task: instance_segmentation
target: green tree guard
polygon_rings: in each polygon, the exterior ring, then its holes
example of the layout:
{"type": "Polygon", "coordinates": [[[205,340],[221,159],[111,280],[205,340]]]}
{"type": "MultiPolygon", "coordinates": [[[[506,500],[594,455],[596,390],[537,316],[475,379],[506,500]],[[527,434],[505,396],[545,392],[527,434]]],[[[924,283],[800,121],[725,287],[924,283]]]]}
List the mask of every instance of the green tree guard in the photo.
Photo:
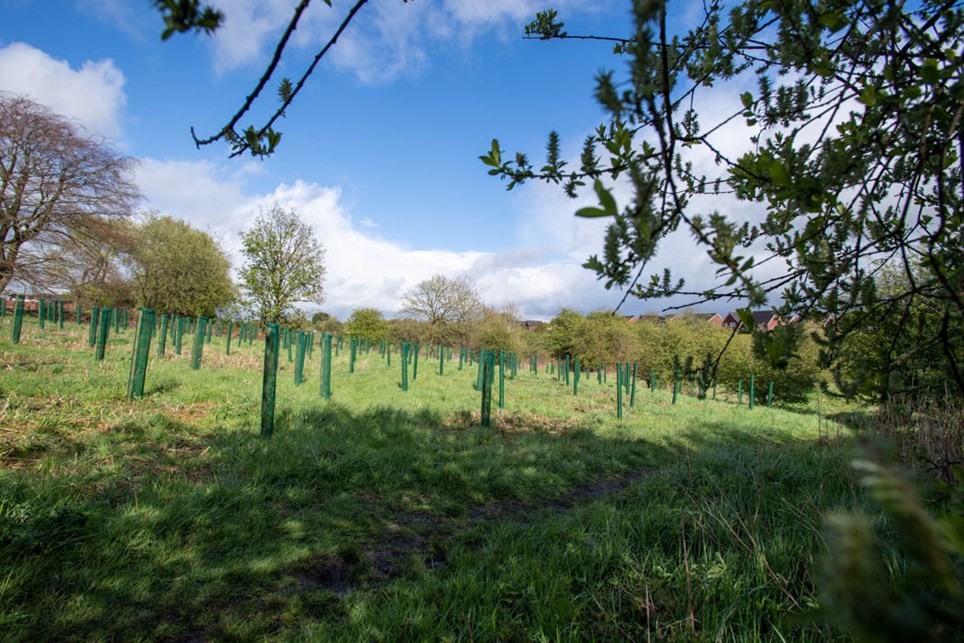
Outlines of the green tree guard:
{"type": "Polygon", "coordinates": [[[616,386],[616,390],[617,398],[616,402],[617,410],[617,419],[623,419],[623,387],[622,382],[623,372],[619,363],[617,363],[616,374],[617,379],[616,386]]]}
{"type": "Polygon", "coordinates": [[[186,319],[182,317],[178,317],[175,332],[175,351],[179,357],[182,353],[182,345],[184,330],[186,319]]]}
{"type": "Polygon", "coordinates": [[[99,333],[97,339],[95,357],[97,361],[102,361],[105,356],[107,338],[110,328],[111,319],[110,318],[109,309],[102,309],[100,317],[99,333]]]}
{"type": "Polygon", "coordinates": [[[115,307],[115,308],[111,309],[111,313],[112,319],[114,326],[114,332],[115,334],[119,333],[120,329],[120,313],[119,309],[115,307]]]}
{"type": "Polygon", "coordinates": [[[238,345],[240,347],[243,340],[246,338],[247,324],[241,323],[239,332],[238,345]]]}
{"type": "Polygon", "coordinates": [[[38,299],[38,320],[39,328],[42,329],[45,327],[46,315],[46,303],[44,299],[38,299]]]}
{"type": "Polygon", "coordinates": [[[717,385],[717,384],[714,380],[712,395],[712,400],[716,401],[717,385]]]}
{"type": "Polygon", "coordinates": [[[125,332],[128,327],[129,323],[129,318],[128,311],[125,307],[122,312],[122,328],[125,332]]]}
{"type": "Polygon", "coordinates": [[[408,342],[402,342],[401,355],[401,389],[403,392],[408,391],[408,357],[410,348],[408,342]]]}
{"type": "Polygon", "coordinates": [[[742,378],[738,380],[738,404],[742,405],[743,397],[743,382],[742,378]]]}
{"type": "Polygon", "coordinates": [[[298,331],[294,374],[294,382],[297,386],[303,383],[304,364],[305,360],[307,347],[306,346],[307,335],[302,331],[298,331]]]}
{"type": "Polygon", "coordinates": [[[505,354],[504,350],[500,349],[499,354],[499,395],[498,408],[502,409],[505,408],[505,354]]]}
{"type": "Polygon", "coordinates": [[[444,370],[445,350],[440,348],[439,353],[439,374],[440,376],[444,375],[444,370]]]}
{"type": "Polygon", "coordinates": [[[212,337],[214,325],[214,320],[211,320],[209,324],[208,323],[207,339],[207,343],[210,344],[212,340],[212,337]]]}
{"type": "Polygon", "coordinates": [[[749,390],[748,407],[750,410],[754,409],[755,403],[755,374],[751,373],[749,380],[749,390]]]}
{"type": "Polygon", "coordinates": [[[412,378],[413,382],[417,379],[418,362],[420,345],[421,344],[415,343],[414,347],[413,370],[412,378]]]}
{"type": "Polygon", "coordinates": [[[332,335],[328,333],[324,333],[322,337],[322,345],[321,382],[321,397],[326,400],[331,399],[331,373],[332,351],[332,335]]]}
{"type": "Polygon", "coordinates": [[[675,375],[674,373],[673,391],[672,404],[676,404],[680,387],[680,383],[678,377],[678,371],[675,375]]]}
{"type": "Polygon", "coordinates": [[[555,369],[556,364],[554,360],[553,362],[550,363],[549,367],[550,371],[550,375],[555,376],[556,372],[556,367],[555,369]]]}
{"type": "Polygon", "coordinates": [[[637,370],[638,365],[635,361],[632,365],[631,379],[630,396],[630,403],[629,405],[630,409],[634,409],[635,405],[636,386],[637,370]]]}
{"type": "Polygon", "coordinates": [[[768,385],[768,389],[767,398],[766,402],[767,408],[770,408],[772,403],[774,384],[771,380],[768,385]]]}
{"type": "Polygon", "coordinates": [[[355,371],[355,366],[357,347],[357,339],[351,336],[349,344],[350,351],[349,366],[349,373],[353,374],[355,371]]]}
{"type": "Polygon", "coordinates": [[[315,336],[315,332],[311,331],[308,335],[306,340],[307,352],[307,357],[310,359],[313,355],[313,349],[315,336]]]}
{"type": "Polygon", "coordinates": [[[58,326],[62,331],[64,324],[64,304],[63,300],[58,300],[58,314],[57,316],[58,326]]]}
{"type": "Polygon", "coordinates": [[[477,374],[477,379],[475,385],[475,390],[480,391],[484,390],[483,376],[485,375],[484,366],[485,356],[487,351],[483,350],[480,350],[477,374]]]}
{"type": "Polygon", "coordinates": [[[274,417],[276,394],[276,381],[280,343],[280,326],[276,323],[267,323],[265,330],[265,353],[263,371],[263,380],[261,414],[261,437],[267,438],[272,436],[274,429],[274,417]]]}
{"type": "Polygon", "coordinates": [[[573,393],[574,396],[578,394],[578,389],[580,378],[581,372],[581,368],[579,358],[575,356],[574,361],[573,393]]]}
{"type": "MultiPolygon", "coordinates": [[[[288,359],[288,363],[293,363],[292,348],[292,343],[289,338],[289,340],[285,342],[286,344],[287,355],[288,359]]],[[[289,331],[285,330],[286,337],[289,337],[290,335],[289,331]]]]}
{"type": "Polygon", "coordinates": [[[650,388],[651,392],[655,392],[656,388],[656,377],[655,370],[651,368],[650,379],[650,388]]]}
{"type": "Polygon", "coordinates": [[[226,355],[230,355],[231,345],[233,337],[233,320],[229,320],[228,325],[226,344],[226,355]]]}
{"type": "MultiPolygon", "coordinates": [[[[393,347],[392,345],[388,345],[386,349],[386,353],[387,367],[390,368],[391,366],[391,356],[393,351],[393,347]]],[[[336,350],[336,354],[337,356],[337,352],[336,350]]]]}
{"type": "Polygon", "coordinates": [[[190,368],[199,371],[201,363],[203,349],[206,337],[207,324],[208,320],[204,315],[197,318],[190,368]]]}
{"type": "Polygon", "coordinates": [[[12,330],[12,335],[11,339],[14,344],[19,344],[20,340],[24,314],[24,295],[17,295],[14,310],[14,318],[12,330]]]}
{"type": "Polygon", "coordinates": [[[170,317],[168,314],[163,314],[161,318],[159,334],[158,335],[158,342],[157,355],[159,358],[163,358],[165,353],[167,334],[170,317]]]}
{"type": "Polygon", "coordinates": [[[97,332],[99,325],[100,310],[97,306],[93,307],[92,306],[88,340],[90,349],[94,347],[96,343],[97,332]]]}
{"type": "Polygon", "coordinates": [[[143,397],[149,354],[151,338],[155,325],[155,310],[142,307],[135,337],[131,368],[128,385],[127,396],[129,400],[139,399],[143,397]]]}
{"type": "Polygon", "coordinates": [[[459,355],[458,371],[462,371],[463,369],[464,357],[465,350],[464,346],[460,346],[459,355]]]}
{"type": "Polygon", "coordinates": [[[495,364],[494,360],[495,356],[494,352],[486,351],[480,351],[479,363],[480,381],[480,388],[482,393],[481,414],[481,426],[487,429],[490,425],[492,388],[494,377],[495,364]]]}

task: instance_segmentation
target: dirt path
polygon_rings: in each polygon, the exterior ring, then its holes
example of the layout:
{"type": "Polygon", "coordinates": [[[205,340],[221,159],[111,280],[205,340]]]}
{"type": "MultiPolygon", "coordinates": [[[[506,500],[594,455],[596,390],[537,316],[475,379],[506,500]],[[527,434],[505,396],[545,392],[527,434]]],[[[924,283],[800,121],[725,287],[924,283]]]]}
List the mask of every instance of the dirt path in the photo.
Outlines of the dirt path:
{"type": "Polygon", "coordinates": [[[468,517],[448,518],[425,512],[413,512],[401,516],[386,537],[369,545],[360,552],[323,557],[312,564],[287,574],[295,579],[300,590],[325,589],[338,594],[344,594],[357,589],[381,586],[402,577],[413,559],[421,560],[427,569],[439,569],[447,564],[446,552],[438,543],[448,541],[461,533],[467,533],[498,521],[533,522],[551,514],[569,511],[575,507],[619,492],[649,475],[653,469],[645,468],[602,481],[579,487],[559,496],[527,502],[511,501],[478,505],[469,510],[468,517]]]}

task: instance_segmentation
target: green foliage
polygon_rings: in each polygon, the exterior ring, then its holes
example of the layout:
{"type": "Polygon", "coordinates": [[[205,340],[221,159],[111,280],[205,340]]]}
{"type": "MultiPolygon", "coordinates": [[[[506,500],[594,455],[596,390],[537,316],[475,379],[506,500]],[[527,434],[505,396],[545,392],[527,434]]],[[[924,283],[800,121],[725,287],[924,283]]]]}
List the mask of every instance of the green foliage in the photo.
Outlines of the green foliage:
{"type": "MultiPolygon", "coordinates": [[[[495,139],[481,161],[511,189],[531,179],[560,185],[572,197],[591,186],[598,204],[578,210],[575,215],[611,219],[602,251],[585,262],[610,287],[625,288],[640,299],[684,295],[698,301],[736,299],[757,307],[779,295],[784,303],[781,312],[799,311],[812,320],[833,319],[830,354],[848,334],[885,326],[892,343],[909,346],[924,339],[931,360],[964,395],[959,323],[964,316],[961,286],[964,271],[962,163],[959,135],[964,84],[964,9],[957,3],[931,0],[911,5],[862,0],[835,3],[748,1],[704,4],[699,18],[678,19],[668,2],[633,2],[632,33],[627,39],[569,35],[553,9],[539,13],[525,35],[542,39],[590,39],[614,41],[627,66],[624,72],[603,71],[596,79],[596,97],[608,118],[586,139],[579,166],[570,169],[558,156],[558,134],[550,132],[545,165],[537,169],[524,153],[506,154],[495,139]],[[669,273],[643,275],[665,237],[682,226],[715,266],[723,284],[705,290],[689,289],[669,273]],[[711,209],[717,193],[760,205],[763,216],[732,216],[711,209]],[[875,285],[877,267],[888,261],[908,277],[898,292],[886,293],[875,285]],[[728,105],[725,93],[710,93],[721,84],[756,84],[728,105]],[[612,195],[616,184],[630,187],[630,198],[620,205],[612,195]],[[919,332],[913,323],[919,309],[927,309],[926,332],[919,332]],[[760,266],[765,262],[787,267],[779,276],[760,266]]],[[[887,391],[894,361],[907,354],[878,341],[872,350],[879,354],[850,369],[865,372],[869,390],[887,391]],[[883,373],[873,367],[885,352],[883,373]]],[[[768,350],[776,360],[793,355],[781,337],[770,336],[768,350]]]]}
{"type": "Polygon", "coordinates": [[[324,249],[311,227],[302,221],[295,210],[285,210],[276,204],[267,210],[261,210],[251,229],[242,234],[244,264],[239,272],[245,295],[257,310],[259,319],[264,323],[284,323],[294,311],[294,304],[299,301],[320,303],[324,300],[323,282],[325,274],[324,249]]]}
{"type": "MultiPolygon", "coordinates": [[[[431,332],[432,330],[427,323],[417,320],[409,318],[395,318],[388,321],[391,339],[397,343],[406,342],[413,344],[426,342],[439,343],[437,336],[433,336],[431,332]]],[[[445,342],[442,342],[443,345],[458,345],[445,342]]]]}
{"type": "Polygon", "coordinates": [[[956,468],[957,485],[951,488],[944,515],[936,520],[925,511],[922,499],[910,483],[882,454],[877,445],[866,444],[852,466],[881,508],[896,536],[900,561],[895,572],[887,573],[888,566],[881,554],[879,540],[869,518],[864,514],[838,512],[827,516],[825,528],[828,550],[821,584],[823,617],[868,641],[958,641],[964,628],[964,588],[961,561],[964,551],[964,470],[956,468]]]}
{"type": "Polygon", "coordinates": [[[585,320],[581,314],[571,309],[564,308],[557,316],[550,321],[543,336],[543,340],[547,349],[552,356],[558,358],[568,355],[575,355],[577,348],[577,338],[582,332],[585,320]]]}
{"type": "Polygon", "coordinates": [[[829,340],[822,342],[824,363],[832,364],[835,383],[844,394],[878,400],[904,394],[940,399],[945,395],[948,381],[954,381],[953,364],[964,364],[964,345],[958,339],[964,335],[964,317],[945,317],[943,305],[914,295],[914,283],[927,278],[924,269],[918,265],[908,272],[892,262],[878,267],[873,278],[873,287],[878,297],[887,299],[889,303],[879,306],[874,315],[863,319],[858,326],[852,318],[839,323],[825,325],[829,340]]]}
{"type": "Polygon", "coordinates": [[[224,16],[222,12],[210,5],[200,6],[200,0],[153,0],[164,21],[165,27],[161,35],[162,40],[166,40],[174,34],[189,31],[212,33],[221,26],[224,16]]]}
{"type": "Polygon", "coordinates": [[[524,348],[523,331],[515,315],[509,312],[499,312],[487,311],[481,321],[474,325],[470,339],[471,348],[493,351],[502,350],[508,353],[518,353],[524,348]]]}
{"type": "Polygon", "coordinates": [[[194,228],[186,222],[169,216],[151,213],[136,228],[134,244],[129,254],[129,265],[138,304],[150,307],[162,314],[167,313],[193,317],[200,316],[213,317],[217,309],[231,302],[235,297],[235,287],[230,277],[230,262],[215,240],[208,234],[194,228]]]}
{"type": "Polygon", "coordinates": [[[380,311],[374,308],[359,308],[354,310],[345,324],[345,330],[350,336],[376,342],[390,338],[390,327],[380,311]]]}

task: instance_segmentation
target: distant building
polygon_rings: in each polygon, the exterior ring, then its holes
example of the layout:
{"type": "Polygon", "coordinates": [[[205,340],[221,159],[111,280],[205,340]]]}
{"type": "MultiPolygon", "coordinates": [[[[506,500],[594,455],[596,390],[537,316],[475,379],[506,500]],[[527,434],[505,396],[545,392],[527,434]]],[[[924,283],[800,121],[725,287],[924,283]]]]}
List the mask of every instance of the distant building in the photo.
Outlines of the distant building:
{"type": "Polygon", "coordinates": [[[716,327],[722,327],[724,320],[718,313],[695,313],[688,315],[706,322],[716,327]]]}
{"type": "MultiPolygon", "coordinates": [[[[773,311],[758,310],[751,312],[756,328],[764,328],[767,330],[772,330],[783,323],[780,317],[773,311]]],[[[722,327],[733,329],[736,328],[742,328],[743,324],[736,312],[730,312],[721,322],[722,327]]]]}

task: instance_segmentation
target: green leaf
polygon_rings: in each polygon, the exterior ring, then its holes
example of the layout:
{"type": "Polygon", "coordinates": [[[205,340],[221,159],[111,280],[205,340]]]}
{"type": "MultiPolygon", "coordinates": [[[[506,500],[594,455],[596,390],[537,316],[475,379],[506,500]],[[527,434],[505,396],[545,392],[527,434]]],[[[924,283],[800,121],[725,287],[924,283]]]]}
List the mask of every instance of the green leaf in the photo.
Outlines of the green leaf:
{"type": "Polygon", "coordinates": [[[832,33],[839,31],[850,23],[847,17],[841,13],[832,12],[830,13],[822,14],[819,18],[820,24],[828,29],[832,33]]]}
{"type": "Polygon", "coordinates": [[[743,324],[745,328],[751,331],[755,328],[755,319],[750,308],[741,308],[736,310],[736,312],[740,320],[743,324]]]}
{"type": "Polygon", "coordinates": [[[921,77],[924,83],[931,85],[937,84],[940,78],[940,76],[936,60],[932,59],[927,59],[921,69],[921,77]]]}
{"type": "Polygon", "coordinates": [[[283,78],[279,86],[278,91],[279,98],[282,103],[290,101],[292,94],[292,85],[290,79],[286,78],[283,78]]]}
{"type": "Polygon", "coordinates": [[[744,92],[741,96],[741,100],[744,107],[748,109],[752,106],[753,102],[753,95],[749,92],[744,92]]]}
{"type": "Polygon", "coordinates": [[[614,198],[611,193],[598,178],[594,183],[594,189],[598,197],[606,215],[616,215],[618,212],[617,206],[614,198]]]}
{"type": "Polygon", "coordinates": [[[784,187],[789,187],[791,184],[791,180],[788,172],[785,166],[778,160],[775,160],[768,164],[768,171],[772,182],[776,185],[784,187]]]}
{"type": "Polygon", "coordinates": [[[877,98],[876,88],[872,85],[866,85],[858,96],[857,100],[869,107],[875,105],[877,98]]]}
{"type": "Polygon", "coordinates": [[[612,216],[612,214],[604,210],[594,207],[584,207],[575,212],[575,216],[586,218],[595,218],[612,216]]]}

